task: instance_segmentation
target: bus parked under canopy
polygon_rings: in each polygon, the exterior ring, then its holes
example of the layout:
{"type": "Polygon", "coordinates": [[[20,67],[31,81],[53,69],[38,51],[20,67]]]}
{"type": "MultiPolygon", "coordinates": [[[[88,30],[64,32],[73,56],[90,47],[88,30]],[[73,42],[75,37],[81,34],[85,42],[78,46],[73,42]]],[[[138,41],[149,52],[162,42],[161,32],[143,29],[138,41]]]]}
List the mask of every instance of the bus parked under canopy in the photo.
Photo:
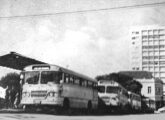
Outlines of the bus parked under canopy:
{"type": "Polygon", "coordinates": [[[97,81],[84,75],[75,72],[56,65],[51,65],[44,62],[29,58],[14,52],[10,53],[2,56],[0,56],[0,65],[6,67],[8,67],[14,69],[21,70],[21,77],[20,75],[22,87],[21,96],[21,104],[27,107],[36,105],[38,106],[42,106],[61,107],[66,109],[73,108],[81,108],[96,109],[98,104],[98,93],[96,88],[97,84],[97,81]]]}

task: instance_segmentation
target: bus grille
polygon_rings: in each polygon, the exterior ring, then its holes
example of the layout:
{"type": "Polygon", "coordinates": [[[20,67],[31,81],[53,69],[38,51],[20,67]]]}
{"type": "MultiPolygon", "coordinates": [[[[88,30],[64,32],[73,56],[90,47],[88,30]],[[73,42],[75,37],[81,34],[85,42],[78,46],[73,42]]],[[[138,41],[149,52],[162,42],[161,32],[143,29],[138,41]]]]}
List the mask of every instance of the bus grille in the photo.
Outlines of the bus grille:
{"type": "Polygon", "coordinates": [[[46,97],[47,93],[47,91],[31,91],[31,97],[46,97]]]}
{"type": "Polygon", "coordinates": [[[100,98],[105,102],[109,102],[110,98],[108,97],[104,97],[106,96],[100,98]]]}

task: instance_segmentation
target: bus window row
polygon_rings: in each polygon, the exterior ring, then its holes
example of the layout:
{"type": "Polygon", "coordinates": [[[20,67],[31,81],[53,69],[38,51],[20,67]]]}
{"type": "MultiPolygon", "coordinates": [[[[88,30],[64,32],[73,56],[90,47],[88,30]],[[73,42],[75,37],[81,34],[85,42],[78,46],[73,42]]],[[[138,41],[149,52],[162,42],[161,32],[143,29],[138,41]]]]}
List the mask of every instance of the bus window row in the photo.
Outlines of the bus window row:
{"type": "Polygon", "coordinates": [[[81,86],[86,87],[96,88],[97,87],[97,83],[90,81],[84,79],[73,75],[71,75],[64,73],[63,77],[64,75],[64,83],[74,84],[77,85],[81,86]]]}

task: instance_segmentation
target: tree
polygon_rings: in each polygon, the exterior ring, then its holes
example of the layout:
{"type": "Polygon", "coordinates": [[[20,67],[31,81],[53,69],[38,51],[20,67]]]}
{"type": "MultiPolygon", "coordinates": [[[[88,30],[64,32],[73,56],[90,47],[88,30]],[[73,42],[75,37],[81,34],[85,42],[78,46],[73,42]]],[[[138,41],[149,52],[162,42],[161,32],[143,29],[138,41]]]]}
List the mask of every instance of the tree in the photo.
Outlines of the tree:
{"type": "Polygon", "coordinates": [[[3,77],[1,78],[0,85],[5,88],[8,87],[10,88],[15,87],[16,90],[19,90],[20,88],[20,79],[19,74],[14,72],[15,73],[9,73],[3,77]]]}
{"type": "Polygon", "coordinates": [[[21,89],[20,83],[20,79],[19,74],[15,73],[8,73],[7,75],[1,78],[0,85],[1,86],[4,88],[6,88],[6,98],[5,96],[6,106],[8,107],[12,107],[14,104],[14,102],[16,98],[16,94],[19,94],[21,89]]]}
{"type": "Polygon", "coordinates": [[[138,82],[134,80],[133,79],[132,77],[118,73],[109,73],[111,74],[101,75],[96,77],[96,78],[98,81],[101,80],[113,80],[119,83],[129,91],[130,91],[140,94],[141,92],[142,85],[138,82]]]}

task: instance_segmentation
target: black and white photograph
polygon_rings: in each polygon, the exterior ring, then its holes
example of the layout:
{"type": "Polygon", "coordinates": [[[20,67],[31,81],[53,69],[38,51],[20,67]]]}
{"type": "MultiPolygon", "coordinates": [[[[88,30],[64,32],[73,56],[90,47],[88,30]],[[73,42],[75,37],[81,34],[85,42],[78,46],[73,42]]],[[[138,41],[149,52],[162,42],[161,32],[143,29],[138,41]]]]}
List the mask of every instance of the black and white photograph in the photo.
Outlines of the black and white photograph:
{"type": "Polygon", "coordinates": [[[0,119],[5,120],[95,120],[161,120],[165,118],[165,0],[0,0],[0,119]]]}

